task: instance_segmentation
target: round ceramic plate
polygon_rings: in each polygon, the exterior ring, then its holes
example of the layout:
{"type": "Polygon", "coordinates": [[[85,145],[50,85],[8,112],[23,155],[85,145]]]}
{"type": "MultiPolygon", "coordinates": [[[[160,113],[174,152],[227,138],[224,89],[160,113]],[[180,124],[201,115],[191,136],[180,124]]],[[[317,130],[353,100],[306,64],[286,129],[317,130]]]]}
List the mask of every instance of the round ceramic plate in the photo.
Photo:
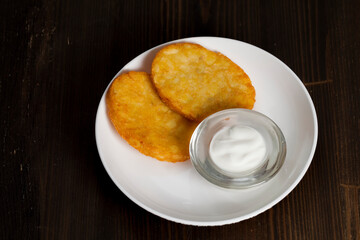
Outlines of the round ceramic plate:
{"type": "Polygon", "coordinates": [[[107,115],[105,100],[106,89],[100,101],[96,118],[95,132],[97,145],[100,157],[106,170],[111,178],[121,191],[137,204],[152,213],[169,220],[186,224],[205,226],[231,224],[257,215],[272,207],[292,191],[302,178],[310,165],[316,146],[318,130],[316,113],[311,99],[306,89],[298,77],[282,62],[267,52],[249,44],[235,40],[213,37],[196,37],[179,40],[161,45],[147,51],[137,57],[127,64],[115,77],[125,71],[144,71],[150,73],[152,60],[157,52],[166,45],[176,42],[188,42],[197,43],[211,50],[220,52],[228,57],[242,68],[249,76],[256,90],[256,102],[253,109],[270,117],[281,128],[287,143],[287,154],[284,164],[276,176],[269,181],[259,186],[243,190],[235,190],[223,189],[208,182],[197,173],[190,160],[180,163],[162,162],[150,157],[143,155],[129,145],[119,135],[113,127],[107,115]]]}

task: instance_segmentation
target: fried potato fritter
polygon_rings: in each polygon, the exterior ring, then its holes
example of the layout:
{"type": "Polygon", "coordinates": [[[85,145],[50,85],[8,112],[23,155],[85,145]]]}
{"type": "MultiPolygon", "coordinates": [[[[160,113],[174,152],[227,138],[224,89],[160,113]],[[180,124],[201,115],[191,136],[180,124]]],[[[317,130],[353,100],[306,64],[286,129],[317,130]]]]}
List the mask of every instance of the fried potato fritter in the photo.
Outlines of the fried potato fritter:
{"type": "Polygon", "coordinates": [[[115,128],[118,132],[129,144],[142,153],[162,161],[179,162],[189,159],[189,142],[196,124],[190,121],[179,114],[173,111],[163,103],[157,94],[148,74],[144,72],[128,72],[119,76],[114,80],[109,89],[106,96],[106,102],[108,114],[115,128]]]}
{"type": "Polygon", "coordinates": [[[178,43],[166,46],[158,52],[152,64],[152,80],[161,98],[170,108],[188,118],[193,120],[200,121],[209,115],[218,111],[230,108],[243,108],[252,109],[255,101],[255,90],[247,74],[237,65],[228,58],[220,53],[213,52],[197,44],[189,43],[178,43]]]}

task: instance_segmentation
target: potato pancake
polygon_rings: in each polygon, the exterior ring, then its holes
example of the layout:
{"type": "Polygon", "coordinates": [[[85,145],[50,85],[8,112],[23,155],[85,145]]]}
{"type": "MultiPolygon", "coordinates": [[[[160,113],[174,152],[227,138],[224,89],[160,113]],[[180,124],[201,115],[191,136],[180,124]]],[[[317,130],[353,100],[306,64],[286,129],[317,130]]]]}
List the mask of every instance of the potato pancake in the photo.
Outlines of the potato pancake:
{"type": "Polygon", "coordinates": [[[161,100],[157,94],[148,74],[144,72],[129,72],[120,75],[114,80],[109,89],[106,96],[106,102],[108,115],[116,130],[130,145],[144,154],[155,158],[162,161],[177,162],[184,161],[189,159],[189,142],[196,125],[195,123],[190,121],[179,114],[173,111],[166,105],[161,100]]]}
{"type": "Polygon", "coordinates": [[[157,91],[161,98],[171,109],[192,120],[201,121],[209,115],[218,111],[230,108],[243,108],[252,109],[255,101],[255,90],[247,74],[237,65],[228,58],[220,53],[211,51],[197,44],[189,43],[178,43],[166,46],[158,52],[152,64],[152,79],[157,91]]]}

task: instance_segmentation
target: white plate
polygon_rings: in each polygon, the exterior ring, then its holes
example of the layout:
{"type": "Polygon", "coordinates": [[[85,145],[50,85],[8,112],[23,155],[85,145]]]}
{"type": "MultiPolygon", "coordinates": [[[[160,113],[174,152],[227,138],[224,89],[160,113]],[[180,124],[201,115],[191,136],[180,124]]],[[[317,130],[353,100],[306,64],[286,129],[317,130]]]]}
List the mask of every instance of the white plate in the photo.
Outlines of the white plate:
{"type": "MultiPolygon", "coordinates": [[[[287,155],[283,166],[277,175],[270,181],[257,187],[244,190],[233,190],[223,189],[209,183],[200,176],[193,167],[190,161],[175,163],[161,162],[157,160],[143,155],[129,145],[119,136],[107,117],[105,99],[106,89],[100,101],[97,114],[95,131],[98,150],[104,166],[111,178],[121,191],[137,204],[152,213],[169,220],[186,224],[207,226],[234,223],[257,215],[270,208],[284,198],[300,181],[309,167],[316,147],[318,131],[316,113],[311,99],[305,87],[296,75],[282,62],[270,54],[254,46],[235,40],[213,37],[196,37],[178,40],[173,42],[191,42],[200,44],[209,49],[221,52],[244,69],[249,76],[256,90],[256,101],[254,109],[268,116],[276,122],[283,132],[287,142],[287,155]]],[[[151,63],[155,55],[167,43],[149,50],[129,62],[116,76],[123,72],[133,70],[150,72],[151,63]]]]}

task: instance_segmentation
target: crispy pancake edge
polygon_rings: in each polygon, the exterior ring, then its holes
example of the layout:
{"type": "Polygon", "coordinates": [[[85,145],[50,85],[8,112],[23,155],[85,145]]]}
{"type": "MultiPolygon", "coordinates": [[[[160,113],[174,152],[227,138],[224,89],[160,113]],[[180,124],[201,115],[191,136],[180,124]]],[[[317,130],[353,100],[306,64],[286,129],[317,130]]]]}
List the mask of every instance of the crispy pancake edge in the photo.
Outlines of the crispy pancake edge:
{"type": "Polygon", "coordinates": [[[151,79],[155,87],[158,94],[164,103],[170,107],[173,110],[177,112],[187,118],[199,122],[208,116],[197,116],[197,114],[191,113],[186,113],[181,106],[181,103],[175,99],[170,99],[163,93],[161,88],[157,86],[157,85],[154,79],[155,74],[153,69],[156,64],[160,61],[163,56],[163,52],[170,48],[177,47],[182,47],[185,45],[190,45],[195,48],[203,50],[210,51],[216,54],[220,58],[231,63],[231,67],[235,72],[235,70],[240,72],[244,75],[247,80],[245,84],[249,90],[251,96],[249,98],[252,102],[251,104],[243,107],[243,108],[252,109],[255,103],[256,99],[255,100],[256,93],[251,81],[249,77],[243,69],[226,56],[219,52],[215,52],[208,49],[198,44],[185,42],[186,43],[176,43],[168,45],[163,48],[157,52],[151,66],[152,75],[151,79]]]}
{"type": "MultiPolygon", "coordinates": [[[[178,154],[174,155],[166,151],[166,149],[161,149],[157,148],[156,144],[151,143],[147,142],[143,142],[142,138],[134,134],[130,129],[124,128],[122,123],[117,121],[117,112],[112,105],[117,103],[113,99],[112,92],[115,81],[123,81],[123,77],[128,74],[138,75],[138,74],[142,75],[146,75],[149,79],[149,83],[152,84],[150,79],[150,75],[144,72],[128,72],[120,75],[115,79],[109,88],[106,94],[106,99],[107,113],[112,124],[120,136],[129,143],[132,147],[136,149],[143,154],[157,159],[161,161],[176,162],[182,162],[188,160],[190,157],[188,152],[185,154],[178,154]],[[159,155],[161,156],[159,159],[159,155]]],[[[193,131],[196,128],[195,123],[191,126],[193,131]]],[[[154,91],[156,94],[156,88],[152,85],[154,91]]],[[[161,101],[160,97],[158,101],[161,101]]]]}

